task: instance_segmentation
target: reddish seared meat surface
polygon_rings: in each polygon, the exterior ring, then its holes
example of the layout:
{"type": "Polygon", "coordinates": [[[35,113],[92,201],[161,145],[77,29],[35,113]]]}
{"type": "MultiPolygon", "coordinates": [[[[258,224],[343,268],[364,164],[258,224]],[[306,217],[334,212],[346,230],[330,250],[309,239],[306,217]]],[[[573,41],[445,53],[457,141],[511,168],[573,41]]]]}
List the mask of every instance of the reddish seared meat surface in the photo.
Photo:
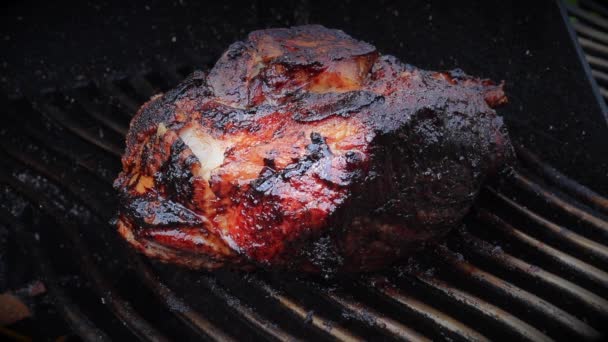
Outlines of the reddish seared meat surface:
{"type": "Polygon", "coordinates": [[[447,72],[424,71],[378,52],[373,45],[353,39],[342,31],[316,26],[302,26],[251,32],[246,40],[232,44],[209,73],[197,71],[168,93],[155,96],[142,106],[131,123],[122,170],[115,183],[122,204],[118,219],[118,231],[134,247],[150,257],[194,268],[211,269],[224,266],[240,268],[273,267],[305,271],[365,271],[381,268],[439,239],[460,221],[468,211],[484,179],[501,168],[513,152],[503,122],[492,108],[507,102],[501,86],[489,80],[471,77],[458,70],[447,72]]]}

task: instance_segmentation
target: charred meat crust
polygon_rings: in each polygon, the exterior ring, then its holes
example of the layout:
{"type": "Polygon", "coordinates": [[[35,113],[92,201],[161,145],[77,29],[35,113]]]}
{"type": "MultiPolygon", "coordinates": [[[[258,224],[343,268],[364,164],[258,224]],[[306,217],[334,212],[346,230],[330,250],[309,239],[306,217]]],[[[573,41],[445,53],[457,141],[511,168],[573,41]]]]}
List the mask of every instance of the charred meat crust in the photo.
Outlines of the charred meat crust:
{"type": "Polygon", "coordinates": [[[505,126],[493,108],[508,102],[500,84],[470,76],[459,70],[444,72],[425,71],[388,56],[381,56],[372,45],[355,40],[343,32],[316,25],[251,32],[246,40],[232,44],[209,73],[197,71],[174,89],[145,103],[131,122],[122,171],[114,184],[120,195],[119,233],[145,255],[194,268],[237,267],[277,267],[305,271],[366,271],[381,268],[438,240],[460,221],[468,211],[484,179],[503,167],[511,158],[512,150],[505,126]]]}

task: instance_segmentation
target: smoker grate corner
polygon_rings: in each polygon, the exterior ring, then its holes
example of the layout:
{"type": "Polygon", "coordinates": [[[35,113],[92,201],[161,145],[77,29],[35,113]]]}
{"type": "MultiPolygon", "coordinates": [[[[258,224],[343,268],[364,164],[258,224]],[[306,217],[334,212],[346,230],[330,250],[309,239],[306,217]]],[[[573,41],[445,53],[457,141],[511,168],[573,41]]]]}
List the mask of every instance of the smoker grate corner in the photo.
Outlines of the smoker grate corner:
{"type": "Polygon", "coordinates": [[[578,40],[585,53],[585,56],[592,70],[592,75],[598,83],[601,95],[608,102],[608,7],[598,2],[590,0],[579,1],[579,6],[569,5],[565,6],[571,18],[571,24],[578,36],[578,40]]]}

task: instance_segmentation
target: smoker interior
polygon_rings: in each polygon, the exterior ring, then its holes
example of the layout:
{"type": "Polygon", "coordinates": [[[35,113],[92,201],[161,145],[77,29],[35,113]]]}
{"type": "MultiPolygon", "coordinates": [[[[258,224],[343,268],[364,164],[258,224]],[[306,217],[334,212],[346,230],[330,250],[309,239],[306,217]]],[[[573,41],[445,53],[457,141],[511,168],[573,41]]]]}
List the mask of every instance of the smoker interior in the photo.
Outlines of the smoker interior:
{"type": "MultiPolygon", "coordinates": [[[[432,2],[405,4],[381,2],[357,19],[364,4],[323,4],[305,1],[287,5],[257,2],[238,23],[241,8],[226,6],[208,9],[216,30],[235,34],[210,40],[205,49],[164,62],[135,63],[112,76],[91,68],[77,82],[57,74],[37,89],[26,74],[12,77],[22,83],[18,95],[7,89],[1,100],[5,113],[0,135],[0,223],[9,233],[9,255],[13,270],[32,267],[48,288],[48,299],[37,313],[59,325],[63,324],[84,340],[211,340],[380,339],[532,340],[599,339],[605,334],[608,316],[608,208],[604,138],[607,130],[602,101],[567,25],[564,9],[550,0],[537,8],[488,2],[474,4],[468,9],[432,2]],[[226,271],[196,272],[157,263],[133,253],[118,236],[110,222],[117,205],[111,183],[120,168],[120,159],[130,118],[144,100],[175,85],[196,68],[207,68],[226,45],[251,29],[316,21],[343,30],[411,63],[426,68],[461,67],[470,73],[506,80],[511,103],[503,112],[517,146],[519,165],[512,174],[483,188],[477,205],[462,227],[454,231],[444,243],[382,273],[324,278],[261,271],[249,273],[226,271]],[[472,23],[451,22],[453,15],[479,19],[472,23]],[[219,25],[218,18],[233,18],[219,25]]],[[[20,275],[9,272],[4,284],[20,275]]]]}

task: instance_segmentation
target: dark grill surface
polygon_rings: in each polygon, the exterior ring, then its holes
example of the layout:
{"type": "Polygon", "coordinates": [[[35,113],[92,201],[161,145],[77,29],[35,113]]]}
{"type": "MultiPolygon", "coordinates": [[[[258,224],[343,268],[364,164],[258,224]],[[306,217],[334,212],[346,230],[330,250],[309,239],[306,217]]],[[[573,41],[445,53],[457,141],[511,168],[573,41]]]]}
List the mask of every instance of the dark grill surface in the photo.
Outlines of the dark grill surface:
{"type": "MultiPolygon", "coordinates": [[[[194,69],[208,67],[211,59],[197,60],[194,56],[190,62],[169,67],[145,67],[143,71],[117,77],[82,80],[78,86],[60,87],[42,94],[6,98],[0,95],[0,106],[5,113],[0,132],[0,290],[9,287],[19,279],[40,277],[48,291],[48,300],[36,306],[36,315],[59,334],[69,329],[85,341],[128,340],[374,340],[378,339],[433,340],[600,340],[608,330],[608,199],[561,173],[543,160],[548,157],[518,146],[519,166],[511,175],[484,188],[476,206],[461,228],[455,230],[443,244],[383,273],[323,279],[268,272],[195,272],[148,260],[132,252],[117,234],[111,220],[117,208],[111,183],[120,169],[120,157],[132,113],[151,95],[173,87],[194,69]],[[24,270],[31,268],[36,272],[28,276],[24,270]]],[[[608,96],[608,11],[593,1],[579,1],[581,7],[566,7],[604,98],[608,96]]],[[[510,116],[511,131],[521,136],[519,128],[538,132],[538,137],[549,136],[545,128],[576,123],[567,116],[524,113],[510,116]]],[[[556,138],[533,140],[527,145],[550,154],[556,138]]],[[[540,99],[533,107],[516,105],[526,99],[513,96],[512,107],[520,111],[541,108],[554,99],[540,99]]],[[[568,152],[579,146],[591,146],[591,133],[580,140],[570,140],[568,152]]],[[[560,80],[546,73],[525,83],[533,85],[560,80]]],[[[606,181],[588,176],[582,179],[605,193],[606,181]]],[[[15,336],[19,326],[0,327],[0,336],[15,336]]],[[[557,150],[576,165],[589,159],[581,158],[557,150]]],[[[591,175],[602,174],[602,160],[592,165],[599,170],[591,175]]],[[[555,102],[555,111],[573,101],[555,102]]],[[[572,128],[566,136],[579,133],[572,128]]]]}
{"type": "Polygon", "coordinates": [[[608,319],[608,200],[562,174],[522,147],[517,150],[522,166],[501,183],[487,187],[465,227],[454,232],[445,244],[385,273],[337,279],[315,279],[261,272],[245,274],[227,271],[212,273],[189,271],[148,261],[128,249],[108,222],[115,211],[111,181],[120,168],[119,161],[130,116],[145,99],[182,79],[191,67],[165,69],[116,80],[89,84],[67,92],[51,92],[36,99],[7,99],[2,107],[12,112],[1,133],[1,222],[15,230],[21,248],[27,250],[53,297],[55,306],[77,335],[86,340],[106,340],[136,337],[145,340],[196,339],[267,339],[290,340],[308,338],[351,340],[382,338],[399,338],[411,340],[450,339],[484,340],[510,338],[532,340],[575,338],[595,339],[605,332],[608,319]]]}

